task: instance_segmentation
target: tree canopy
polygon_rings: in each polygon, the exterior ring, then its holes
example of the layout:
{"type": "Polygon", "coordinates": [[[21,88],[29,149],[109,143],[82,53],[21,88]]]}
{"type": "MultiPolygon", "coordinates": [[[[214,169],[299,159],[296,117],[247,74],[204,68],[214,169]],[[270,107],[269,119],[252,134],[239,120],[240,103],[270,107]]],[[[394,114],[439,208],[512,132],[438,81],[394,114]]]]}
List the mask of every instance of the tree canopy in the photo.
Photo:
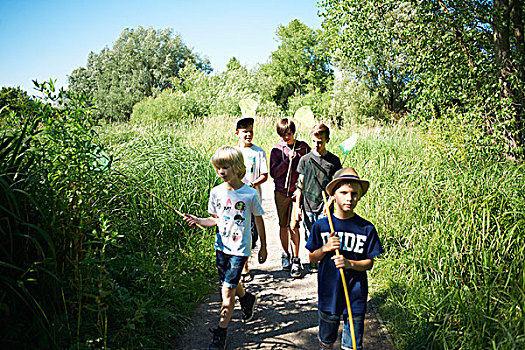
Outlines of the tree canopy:
{"type": "Polygon", "coordinates": [[[9,114],[14,113],[18,115],[21,118],[38,113],[39,109],[39,103],[35,101],[28,96],[27,92],[23,90],[18,87],[2,87],[0,91],[0,114],[2,122],[9,114]]]}
{"type": "Polygon", "coordinates": [[[179,35],[174,35],[173,31],[169,29],[157,30],[150,28],[139,27],[135,29],[125,29],[110,49],[106,47],[99,53],[90,52],[86,66],[73,71],[69,78],[69,89],[75,92],[86,93],[94,98],[94,104],[100,117],[116,120],[129,118],[134,104],[167,88],[172,86],[173,77],[177,77],[181,69],[188,64],[193,64],[199,69],[207,72],[211,72],[211,65],[207,59],[202,59],[185,45],[179,35]]]}
{"type": "Polygon", "coordinates": [[[285,109],[288,104],[288,99],[295,94],[304,94],[317,89],[324,91],[331,86],[333,79],[333,71],[330,65],[330,59],[326,52],[326,48],[319,31],[315,31],[296,19],[292,21],[286,26],[279,26],[277,33],[277,38],[281,43],[276,51],[272,52],[270,62],[262,66],[263,74],[271,76],[274,84],[274,89],[273,96],[276,103],[285,109]]]}
{"type": "Polygon", "coordinates": [[[519,0],[473,1],[462,0],[448,1],[415,1],[373,0],[364,2],[357,0],[327,0],[320,2],[321,14],[324,18],[323,24],[331,53],[341,65],[355,69],[372,90],[381,91],[385,103],[393,112],[408,103],[412,117],[421,120],[447,117],[452,113],[469,111],[470,119],[474,118],[488,136],[505,144],[507,153],[521,152],[523,141],[523,105],[524,69],[523,8],[519,0]]]}

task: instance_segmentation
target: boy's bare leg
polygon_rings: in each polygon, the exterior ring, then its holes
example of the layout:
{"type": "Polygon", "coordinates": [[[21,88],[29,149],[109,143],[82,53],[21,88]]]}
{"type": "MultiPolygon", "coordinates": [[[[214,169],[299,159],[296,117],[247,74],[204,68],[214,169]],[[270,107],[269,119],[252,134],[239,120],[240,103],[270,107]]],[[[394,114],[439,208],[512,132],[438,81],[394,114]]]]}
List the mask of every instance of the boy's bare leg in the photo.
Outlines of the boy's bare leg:
{"type": "Polygon", "coordinates": [[[289,229],[291,240],[293,243],[293,257],[298,257],[299,255],[300,241],[300,237],[299,230],[296,226],[294,229],[289,229]]]}
{"type": "Polygon", "coordinates": [[[248,265],[249,261],[249,256],[247,260],[245,263],[243,268],[243,272],[241,273],[245,274],[249,273],[249,269],[248,265]]]}
{"type": "Polygon", "coordinates": [[[235,302],[235,297],[237,293],[237,289],[231,289],[224,286],[221,288],[222,294],[222,303],[220,312],[219,325],[222,328],[228,328],[229,323],[231,319],[233,313],[235,302]]]}
{"type": "Polygon", "coordinates": [[[242,284],[243,283],[239,283],[237,288],[235,290],[235,297],[236,295],[239,299],[240,298],[244,297],[245,293],[245,290],[242,284]]]}
{"type": "Polygon", "coordinates": [[[283,250],[285,252],[289,253],[289,228],[287,227],[280,227],[280,239],[283,250]]]}
{"type": "Polygon", "coordinates": [[[221,288],[222,294],[222,304],[220,313],[219,326],[222,328],[227,328],[231,319],[234,310],[235,300],[236,295],[239,299],[245,295],[245,291],[243,285],[239,283],[237,289],[230,289],[224,286],[221,288]]]}

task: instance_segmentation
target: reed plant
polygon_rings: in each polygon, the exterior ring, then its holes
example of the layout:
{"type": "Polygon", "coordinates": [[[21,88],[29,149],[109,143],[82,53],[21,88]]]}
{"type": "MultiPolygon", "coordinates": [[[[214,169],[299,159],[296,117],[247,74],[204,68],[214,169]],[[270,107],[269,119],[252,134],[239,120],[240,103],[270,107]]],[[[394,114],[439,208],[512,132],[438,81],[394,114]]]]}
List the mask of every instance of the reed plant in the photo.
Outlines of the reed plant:
{"type": "Polygon", "coordinates": [[[398,348],[405,349],[429,348],[440,349],[519,349],[525,347],[524,282],[524,243],[525,198],[522,190],[525,186],[524,169],[522,164],[492,162],[481,159],[458,160],[441,157],[436,150],[425,147],[425,136],[410,129],[397,127],[369,130],[360,139],[348,164],[354,166],[360,175],[371,180],[370,190],[360,203],[356,211],[376,224],[386,252],[379,260],[372,273],[375,288],[371,294],[393,334],[398,348]]]}
{"type": "Polygon", "coordinates": [[[115,253],[119,260],[111,265],[112,278],[119,283],[114,286],[120,297],[116,298],[111,319],[114,329],[111,342],[126,347],[167,347],[170,339],[183,329],[195,305],[206,298],[216,279],[214,264],[214,232],[211,228],[205,232],[188,227],[178,214],[143,189],[154,194],[175,209],[184,212],[206,216],[209,190],[216,184],[217,179],[205,150],[195,147],[182,136],[188,124],[169,125],[132,126],[127,124],[106,125],[101,131],[101,140],[114,158],[113,170],[108,170],[120,189],[115,201],[113,216],[113,229],[123,234],[122,245],[115,253]],[[134,304],[128,305],[129,297],[134,304]]]}
{"type": "MultiPolygon", "coordinates": [[[[357,208],[357,212],[376,224],[385,249],[385,254],[379,258],[372,272],[372,297],[388,326],[399,349],[431,348],[438,349],[483,349],[488,348],[521,349],[525,344],[524,290],[524,243],[525,197],[522,190],[525,186],[524,169],[521,164],[465,157],[442,157],[434,142],[428,142],[427,137],[433,137],[406,125],[388,126],[349,126],[339,129],[327,121],[332,131],[329,149],[343,160],[346,155],[336,146],[355,132],[360,135],[356,147],[348,154],[344,165],[354,167],[362,177],[372,180],[370,189],[357,208]]],[[[231,136],[234,119],[222,117],[218,119],[211,118],[195,125],[196,138],[191,131],[186,134],[191,142],[208,146],[210,150],[222,144],[235,144],[231,136]]],[[[256,124],[256,143],[262,146],[268,154],[271,148],[279,139],[274,131],[276,119],[257,119],[256,124]]],[[[299,124],[296,137],[309,141],[309,130],[299,124]]]]}
{"type": "MultiPolygon", "coordinates": [[[[185,119],[176,122],[137,124],[121,123],[92,125],[80,107],[65,112],[50,110],[46,126],[4,132],[3,141],[11,151],[2,153],[1,196],[10,206],[3,205],[2,243],[6,247],[16,241],[24,250],[26,260],[18,261],[14,250],[3,249],[1,282],[15,292],[3,295],[2,310],[29,310],[30,314],[2,315],[3,320],[11,319],[2,344],[10,344],[22,328],[40,331],[26,341],[41,348],[168,348],[187,323],[193,309],[216,285],[214,262],[214,229],[203,231],[185,225],[180,216],[146,191],[153,193],[180,211],[206,216],[209,190],[219,183],[209,159],[218,146],[237,144],[234,127],[236,117],[223,116],[185,119]],[[93,167],[91,161],[101,155],[93,151],[94,143],[107,153],[111,161],[104,167],[93,167]],[[31,308],[10,305],[21,289],[31,308]],[[28,129],[48,138],[25,142],[28,129]]],[[[525,347],[524,220],[524,165],[464,157],[442,157],[434,142],[427,142],[427,135],[405,125],[387,126],[346,126],[340,129],[328,122],[332,132],[328,149],[343,159],[346,155],[336,146],[356,132],[360,135],[356,145],[348,154],[344,165],[354,167],[361,176],[371,181],[369,192],[360,202],[356,212],[376,224],[386,252],[377,260],[371,275],[371,296],[399,349],[519,349],[525,347]]],[[[262,147],[269,157],[270,150],[280,139],[274,130],[278,118],[261,117],[256,119],[254,143],[262,147]]],[[[296,138],[309,142],[310,134],[306,126],[298,124],[296,138]]]]}

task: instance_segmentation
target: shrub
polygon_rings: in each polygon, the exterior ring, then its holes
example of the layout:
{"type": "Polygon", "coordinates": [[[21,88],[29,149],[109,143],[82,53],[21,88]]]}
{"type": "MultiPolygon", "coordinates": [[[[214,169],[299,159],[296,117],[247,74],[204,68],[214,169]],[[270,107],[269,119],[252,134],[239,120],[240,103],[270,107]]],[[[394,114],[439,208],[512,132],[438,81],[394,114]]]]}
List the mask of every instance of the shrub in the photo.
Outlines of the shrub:
{"type": "Polygon", "coordinates": [[[134,137],[137,147],[132,148],[127,136],[130,128],[126,125],[124,135],[118,135],[117,145],[125,144],[126,163],[122,158],[119,172],[114,169],[113,157],[104,158],[104,149],[96,132],[99,127],[80,97],[60,91],[57,95],[50,90],[50,82],[40,86],[58,108],[43,102],[39,116],[11,124],[0,133],[0,215],[0,243],[3,248],[0,252],[0,320],[2,325],[0,348],[161,348],[166,346],[188,318],[193,304],[205,296],[214,271],[211,267],[213,251],[212,235],[193,234],[194,230],[183,224],[180,217],[137,186],[138,181],[167,200],[176,208],[184,211],[204,213],[209,185],[214,183],[215,175],[208,165],[208,156],[188,148],[171,136],[152,137],[154,128],[146,134],[147,140],[134,137]]]}
{"type": "Polygon", "coordinates": [[[186,66],[181,73],[181,82],[172,90],[163,92],[155,98],[148,99],[135,105],[131,119],[135,123],[145,123],[153,121],[175,121],[186,120],[212,115],[240,115],[239,100],[248,97],[254,97],[254,93],[248,89],[249,74],[242,70],[235,70],[216,75],[208,75],[192,66],[186,66]]]}
{"type": "Polygon", "coordinates": [[[357,80],[348,75],[344,74],[334,82],[333,102],[330,113],[337,122],[348,122],[351,124],[365,124],[369,121],[386,122],[392,120],[392,117],[384,107],[384,103],[378,93],[371,92],[369,88],[366,87],[364,83],[357,80]]]}
{"type": "Polygon", "coordinates": [[[289,99],[288,114],[289,117],[293,117],[294,113],[300,108],[304,106],[310,106],[315,117],[319,120],[328,120],[332,118],[331,111],[332,101],[333,97],[330,91],[322,92],[318,89],[314,89],[314,90],[304,95],[296,94],[289,99]]]}
{"type": "Polygon", "coordinates": [[[21,332],[26,332],[25,343],[42,348],[56,348],[60,341],[52,328],[62,307],[61,292],[73,285],[71,297],[78,292],[79,263],[88,258],[82,242],[90,241],[94,246],[101,241],[92,240],[91,231],[97,228],[99,223],[93,203],[99,200],[105,184],[103,178],[91,170],[92,158],[90,153],[95,137],[93,128],[96,124],[84,107],[85,99],[61,91],[55,94],[52,80],[38,86],[51,102],[62,107],[53,107],[48,103],[35,103],[39,112],[21,116],[12,112],[1,136],[0,172],[1,194],[9,205],[0,207],[4,219],[0,229],[2,247],[7,247],[0,254],[1,267],[0,275],[7,288],[2,288],[2,323],[8,326],[2,329],[1,341],[6,347],[19,346],[21,332]]]}
{"type": "Polygon", "coordinates": [[[262,100],[259,104],[256,113],[258,116],[274,118],[277,119],[282,119],[280,118],[284,117],[284,113],[280,108],[274,101],[262,100]]]}
{"type": "Polygon", "coordinates": [[[166,90],[155,97],[150,97],[136,104],[133,108],[133,112],[131,118],[131,123],[143,123],[177,121],[207,114],[206,106],[199,104],[194,95],[189,93],[184,93],[180,91],[166,90]]]}

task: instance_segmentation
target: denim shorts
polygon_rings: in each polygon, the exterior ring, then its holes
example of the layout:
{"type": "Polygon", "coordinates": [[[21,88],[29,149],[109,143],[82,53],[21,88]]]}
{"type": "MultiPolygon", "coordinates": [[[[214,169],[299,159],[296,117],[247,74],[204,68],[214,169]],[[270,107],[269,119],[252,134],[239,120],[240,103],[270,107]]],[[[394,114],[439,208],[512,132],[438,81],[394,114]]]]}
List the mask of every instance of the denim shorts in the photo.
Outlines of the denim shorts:
{"type": "MultiPolygon", "coordinates": [[[[338,332],[340,321],[340,316],[334,315],[320,311],[319,312],[319,330],[318,339],[325,345],[330,345],[336,343],[338,332]]],[[[364,328],[364,324],[365,314],[353,314],[352,313],[357,350],[362,350],[362,343],[364,328]]],[[[341,349],[353,349],[350,328],[349,323],[349,319],[347,315],[343,315],[343,332],[341,342],[341,349]]]]}
{"type": "Polygon", "coordinates": [[[247,256],[240,256],[230,255],[216,249],[216,265],[218,270],[219,280],[221,284],[229,289],[237,289],[241,276],[244,265],[248,258],[247,256]]]}
{"type": "Polygon", "coordinates": [[[306,241],[307,241],[311,231],[313,224],[320,218],[324,216],[323,212],[319,213],[315,213],[306,211],[303,211],[303,221],[305,232],[305,237],[306,241]]]}

